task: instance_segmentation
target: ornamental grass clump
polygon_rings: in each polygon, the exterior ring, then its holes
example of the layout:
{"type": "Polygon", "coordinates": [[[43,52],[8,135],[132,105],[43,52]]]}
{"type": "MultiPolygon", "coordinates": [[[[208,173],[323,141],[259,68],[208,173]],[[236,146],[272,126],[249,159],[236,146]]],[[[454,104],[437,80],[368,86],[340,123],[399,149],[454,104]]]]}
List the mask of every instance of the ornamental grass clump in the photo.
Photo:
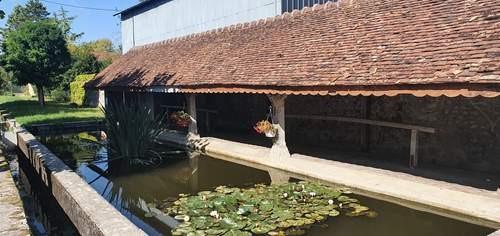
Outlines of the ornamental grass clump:
{"type": "Polygon", "coordinates": [[[167,201],[164,207],[164,211],[183,223],[171,231],[173,235],[248,235],[257,234],[280,235],[303,234],[311,225],[324,221],[329,217],[335,217],[340,215],[355,216],[364,216],[375,217],[376,213],[361,205],[358,200],[349,196],[350,192],[346,189],[328,187],[317,183],[303,182],[274,185],[256,185],[252,188],[244,189],[221,186],[212,191],[199,192],[196,196],[181,194],[179,199],[172,202],[167,201]]]}
{"type": "Polygon", "coordinates": [[[121,169],[122,167],[143,166],[148,166],[160,163],[163,156],[154,149],[156,139],[162,131],[162,117],[153,116],[151,109],[137,102],[131,102],[126,104],[120,103],[110,103],[107,107],[103,109],[105,116],[109,149],[110,153],[110,167],[117,166],[121,169]]]}

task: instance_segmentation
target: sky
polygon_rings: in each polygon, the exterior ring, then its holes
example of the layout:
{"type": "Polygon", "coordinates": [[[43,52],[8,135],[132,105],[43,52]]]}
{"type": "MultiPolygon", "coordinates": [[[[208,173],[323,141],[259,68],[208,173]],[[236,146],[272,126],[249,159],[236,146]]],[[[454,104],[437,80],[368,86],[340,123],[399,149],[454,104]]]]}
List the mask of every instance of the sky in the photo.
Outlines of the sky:
{"type": "MultiPolygon", "coordinates": [[[[119,45],[121,40],[120,31],[120,22],[118,16],[112,16],[116,13],[112,11],[106,11],[83,9],[67,6],[63,6],[65,10],[69,11],[68,15],[77,17],[76,18],[73,23],[73,32],[78,33],[84,32],[84,34],[79,41],[82,42],[105,38],[112,40],[117,45],[119,45]]],[[[54,3],[59,3],[78,6],[105,9],[114,9],[123,10],[138,3],[140,0],[40,0],[51,14],[59,10],[62,6],[54,3]]],[[[0,27],[4,26],[8,15],[11,13],[15,5],[24,5],[28,0],[0,0],[0,8],[6,12],[6,18],[0,21],[0,27]]]]}

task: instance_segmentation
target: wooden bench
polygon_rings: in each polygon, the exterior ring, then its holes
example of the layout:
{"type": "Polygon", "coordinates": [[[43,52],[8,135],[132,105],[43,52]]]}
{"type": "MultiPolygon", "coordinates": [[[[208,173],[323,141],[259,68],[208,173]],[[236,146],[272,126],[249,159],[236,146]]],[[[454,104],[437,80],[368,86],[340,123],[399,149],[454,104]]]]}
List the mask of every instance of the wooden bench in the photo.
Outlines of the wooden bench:
{"type": "Polygon", "coordinates": [[[330,121],[346,122],[387,127],[402,129],[411,130],[410,141],[410,155],[409,164],[410,168],[414,168],[418,166],[418,136],[420,132],[427,133],[434,133],[436,132],[435,128],[413,125],[382,121],[373,120],[356,118],[344,117],[330,116],[308,115],[286,115],[286,118],[295,119],[323,120],[330,121]]]}

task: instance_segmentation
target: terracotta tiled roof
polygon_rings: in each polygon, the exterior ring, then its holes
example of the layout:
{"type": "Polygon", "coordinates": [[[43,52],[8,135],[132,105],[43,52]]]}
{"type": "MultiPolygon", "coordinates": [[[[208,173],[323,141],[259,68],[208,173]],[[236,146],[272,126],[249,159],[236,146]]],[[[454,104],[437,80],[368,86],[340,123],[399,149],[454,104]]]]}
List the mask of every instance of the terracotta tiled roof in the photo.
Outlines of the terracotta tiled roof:
{"type": "Polygon", "coordinates": [[[450,89],[456,91],[472,90],[481,92],[488,91],[498,95],[500,88],[500,0],[343,0],[340,4],[330,3],[251,23],[242,24],[135,48],[123,56],[97,76],[89,86],[101,88],[124,88],[135,89],[159,86],[172,86],[188,92],[253,92],[266,91],[298,93],[302,91],[317,91],[304,93],[331,93],[335,91],[355,91],[400,90],[443,90],[450,89]]]}

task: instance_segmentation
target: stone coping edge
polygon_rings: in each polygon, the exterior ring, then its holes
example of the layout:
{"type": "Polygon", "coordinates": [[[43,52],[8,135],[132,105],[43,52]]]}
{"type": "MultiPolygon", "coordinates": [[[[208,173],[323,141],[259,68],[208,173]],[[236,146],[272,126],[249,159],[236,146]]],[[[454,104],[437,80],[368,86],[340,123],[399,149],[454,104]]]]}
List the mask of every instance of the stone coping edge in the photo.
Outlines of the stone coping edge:
{"type": "Polygon", "coordinates": [[[500,229],[500,215],[496,214],[500,209],[500,199],[463,192],[447,188],[448,184],[442,183],[436,186],[412,181],[398,176],[391,176],[390,171],[379,172],[374,168],[364,167],[351,164],[341,163],[303,155],[295,154],[289,159],[277,160],[268,159],[269,148],[233,142],[216,138],[208,137],[208,144],[204,148],[204,153],[212,157],[238,163],[244,162],[254,164],[287,172],[292,176],[299,176],[328,183],[347,186],[360,194],[420,210],[496,229],[500,229]]]}
{"type": "Polygon", "coordinates": [[[73,223],[81,235],[103,236],[114,235],[147,235],[124,216],[89,185],[78,175],[67,166],[45,146],[41,143],[30,133],[26,129],[14,126],[12,130],[17,135],[17,145],[23,153],[50,190],[57,201],[67,215],[73,223]]]}

